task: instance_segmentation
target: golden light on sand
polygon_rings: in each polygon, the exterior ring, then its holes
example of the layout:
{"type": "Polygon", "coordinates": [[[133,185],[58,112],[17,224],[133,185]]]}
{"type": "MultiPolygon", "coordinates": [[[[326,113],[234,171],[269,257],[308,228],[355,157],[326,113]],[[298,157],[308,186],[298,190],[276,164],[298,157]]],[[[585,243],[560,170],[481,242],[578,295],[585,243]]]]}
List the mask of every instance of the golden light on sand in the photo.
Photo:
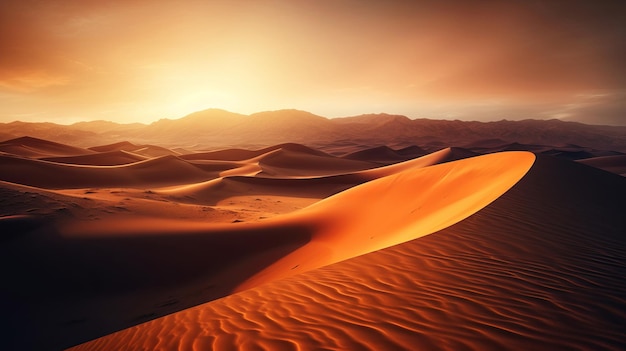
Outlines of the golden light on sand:
{"type": "MultiPolygon", "coordinates": [[[[300,144],[286,143],[259,149],[237,148],[196,152],[123,141],[84,149],[27,136],[0,142],[0,231],[3,237],[0,249],[7,302],[4,317],[9,335],[3,349],[61,349],[78,345],[74,350],[205,349],[219,350],[269,348],[279,350],[461,348],[496,350],[530,345],[540,351],[571,347],[623,349],[623,291],[624,225],[621,204],[626,193],[621,155],[593,157],[576,163],[566,158],[582,153],[577,147],[560,148],[566,159],[545,155],[532,144],[537,155],[524,151],[497,152],[503,148],[521,148],[523,144],[500,144],[492,139],[472,143],[475,150],[492,151],[484,156],[465,148],[445,148],[429,154],[419,147],[361,149],[343,139],[326,146],[326,150],[341,150],[343,156],[335,156],[300,144]]],[[[554,154],[554,147],[544,146],[548,154],[554,154]]]]}

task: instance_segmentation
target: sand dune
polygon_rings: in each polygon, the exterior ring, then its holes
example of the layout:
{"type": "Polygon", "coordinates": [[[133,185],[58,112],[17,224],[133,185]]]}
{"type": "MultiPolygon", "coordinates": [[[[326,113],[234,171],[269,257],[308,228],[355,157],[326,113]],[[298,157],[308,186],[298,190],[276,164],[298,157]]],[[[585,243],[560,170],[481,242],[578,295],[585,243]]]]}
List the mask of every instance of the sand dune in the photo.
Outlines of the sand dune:
{"type": "Polygon", "coordinates": [[[394,151],[399,154],[405,156],[417,157],[422,156],[428,153],[428,152],[420,147],[415,145],[411,145],[394,151]]]}
{"type": "Polygon", "coordinates": [[[275,152],[268,153],[258,161],[262,171],[257,176],[272,177],[298,177],[327,176],[359,171],[373,168],[378,166],[376,163],[370,162],[336,158],[325,155],[321,156],[297,151],[287,150],[281,148],[275,152]]]}
{"type": "MultiPolygon", "coordinates": [[[[341,170],[348,170],[354,168],[352,162],[339,159],[327,158],[321,159],[316,156],[312,156],[317,163],[318,171],[311,169],[312,173],[339,173],[335,175],[303,177],[293,177],[294,170],[283,166],[281,177],[258,177],[266,167],[245,166],[220,173],[221,178],[199,183],[182,185],[156,190],[160,194],[169,195],[177,202],[211,205],[219,205],[234,201],[240,202],[244,199],[256,201],[260,195],[270,195],[274,197],[286,197],[297,200],[297,205],[302,207],[360,184],[379,178],[410,170],[456,160],[477,155],[463,149],[455,148],[447,148],[428,155],[408,161],[392,165],[359,171],[339,174],[341,170]],[[244,174],[251,171],[253,174],[244,174]]],[[[262,163],[267,154],[247,161],[254,163],[262,163]]],[[[301,155],[291,155],[285,163],[297,161],[296,157],[301,155]]],[[[301,167],[301,172],[311,167],[306,165],[301,167]]],[[[281,152],[280,148],[269,153],[281,152]]],[[[308,159],[305,154],[303,159],[308,159]]]]}
{"type": "Polygon", "coordinates": [[[595,157],[582,160],[578,160],[579,163],[587,165],[608,171],[619,175],[626,176],[626,155],[615,155],[613,156],[607,156],[595,157]]]}
{"type": "Polygon", "coordinates": [[[462,148],[449,147],[412,160],[407,161],[373,169],[358,172],[358,176],[370,179],[378,178],[400,172],[412,168],[420,168],[471,157],[478,156],[479,154],[473,152],[462,148]]]}
{"type": "Polygon", "coordinates": [[[145,160],[148,159],[143,156],[129,152],[119,150],[121,151],[111,151],[94,154],[76,156],[54,157],[48,157],[40,158],[41,160],[60,163],[83,165],[106,166],[113,166],[127,164],[145,160]]]}
{"type": "Polygon", "coordinates": [[[130,151],[135,150],[140,147],[139,146],[127,141],[121,141],[123,142],[118,142],[110,144],[92,147],[88,148],[93,151],[100,152],[123,151],[130,151]]]}
{"type": "Polygon", "coordinates": [[[428,152],[418,146],[414,145],[395,150],[385,145],[373,148],[368,148],[344,154],[342,157],[348,159],[359,160],[371,162],[378,162],[386,164],[394,163],[407,160],[426,155],[428,152]]]}
{"type": "MultiPolygon", "coordinates": [[[[282,144],[256,150],[230,149],[181,155],[163,147],[125,142],[84,149],[27,138],[0,151],[0,261],[3,284],[0,299],[7,340],[1,348],[11,350],[58,350],[131,326],[130,328],[76,347],[81,350],[282,349],[564,349],[623,349],[625,250],[623,217],[626,179],[582,164],[618,169],[620,158],[593,158],[577,163],[524,152],[495,153],[481,156],[466,148],[446,148],[418,158],[382,167],[373,161],[378,152],[409,158],[424,152],[420,147],[367,149],[362,160],[341,159],[299,144],[282,144]]],[[[572,145],[532,150],[549,151],[605,153],[572,145]]],[[[364,143],[350,141],[329,145],[327,150],[362,148],[364,143]]],[[[399,141],[394,147],[411,144],[399,141]]]]}
{"type": "Polygon", "coordinates": [[[378,146],[380,147],[371,148],[354,152],[343,156],[343,158],[355,160],[365,160],[381,162],[383,163],[406,160],[405,157],[387,146],[378,146]]]}
{"type": "Polygon", "coordinates": [[[93,153],[89,150],[44,140],[26,136],[5,141],[0,143],[0,151],[10,154],[28,157],[73,156],[90,154],[93,153]]]}
{"type": "Polygon", "coordinates": [[[181,154],[177,152],[163,147],[152,145],[136,145],[127,141],[120,142],[99,146],[89,148],[90,150],[98,152],[124,151],[144,156],[145,157],[156,157],[172,155],[177,156],[181,154]]]}
{"type": "MultiPolygon", "coordinates": [[[[466,217],[497,197],[520,178],[532,163],[532,154],[518,153],[485,156],[426,168],[412,169],[370,182],[329,198],[306,210],[265,222],[233,225],[219,225],[194,221],[182,221],[148,218],[72,222],[54,229],[42,228],[40,233],[10,243],[3,256],[17,263],[27,256],[31,263],[18,275],[9,276],[22,295],[37,297],[41,284],[53,287],[46,290],[47,300],[83,298],[75,311],[63,304],[66,311],[64,315],[89,315],[89,323],[65,323],[65,333],[53,328],[45,329],[45,340],[67,340],[69,329],[76,339],[94,337],[106,330],[111,331],[200,302],[210,300],[243,289],[362,254],[423,235],[466,217]],[[372,205],[364,201],[381,192],[387,195],[372,205]],[[169,305],[166,297],[182,294],[186,296],[169,305]],[[348,217],[360,220],[344,222],[341,213],[349,211],[348,217]],[[386,223],[390,231],[385,235],[376,231],[386,223]],[[348,245],[357,235],[362,245],[348,245]],[[141,295],[144,302],[128,305],[141,295]],[[38,247],[35,255],[23,253],[38,247]],[[40,277],[26,282],[21,277],[40,277]],[[464,183],[464,187],[451,186],[457,182],[464,183]],[[436,210],[452,206],[443,212],[436,210]],[[169,308],[154,308],[154,304],[169,308]],[[350,222],[353,228],[345,227],[350,222]]],[[[53,310],[59,307],[46,307],[53,310]]]]}
{"type": "Polygon", "coordinates": [[[431,233],[460,221],[482,208],[506,191],[522,177],[532,164],[534,157],[531,153],[514,153],[487,155],[424,168],[410,169],[378,179],[325,199],[294,214],[292,219],[295,223],[315,221],[315,227],[324,228],[312,233],[311,242],[268,267],[242,284],[238,289],[243,290],[296,273],[313,269],[407,241],[431,233]]]}
{"type": "Polygon", "coordinates": [[[359,349],[474,349],[487,350],[520,349],[552,350],[559,349],[597,349],[622,350],[625,346],[623,329],[626,286],[623,279],[626,247],[623,199],[626,195],[626,183],[623,178],[569,162],[541,156],[522,180],[494,202],[472,216],[433,235],[267,284],[125,330],[80,346],[74,350],[202,349],[225,350],[229,349],[332,350],[359,349]]]}
{"type": "Polygon", "coordinates": [[[216,178],[219,174],[205,171],[173,156],[166,156],[118,166],[92,166],[56,163],[47,161],[0,155],[0,180],[40,187],[58,189],[69,188],[106,187],[136,186],[141,187],[154,187],[202,181],[209,179],[216,178]]]}
{"type": "Polygon", "coordinates": [[[300,144],[290,143],[283,144],[280,144],[258,150],[236,149],[228,149],[206,152],[197,152],[192,154],[180,156],[184,159],[191,160],[211,160],[234,161],[241,161],[254,158],[280,149],[297,152],[310,155],[319,156],[330,156],[320,151],[315,150],[300,144]]]}

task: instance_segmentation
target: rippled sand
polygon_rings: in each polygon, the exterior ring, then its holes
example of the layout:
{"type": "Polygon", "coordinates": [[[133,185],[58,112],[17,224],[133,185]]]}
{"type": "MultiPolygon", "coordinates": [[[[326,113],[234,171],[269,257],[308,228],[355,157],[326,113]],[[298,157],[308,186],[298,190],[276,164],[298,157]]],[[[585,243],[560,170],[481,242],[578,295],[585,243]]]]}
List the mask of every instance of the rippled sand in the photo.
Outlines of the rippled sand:
{"type": "Polygon", "coordinates": [[[386,249],[267,284],[133,327],[79,346],[73,350],[360,350],[402,349],[493,350],[513,349],[520,350],[622,350],[626,348],[626,263],[626,224],[625,213],[626,181],[621,177],[569,162],[540,156],[527,175],[508,192],[471,217],[431,235],[386,249]]]}

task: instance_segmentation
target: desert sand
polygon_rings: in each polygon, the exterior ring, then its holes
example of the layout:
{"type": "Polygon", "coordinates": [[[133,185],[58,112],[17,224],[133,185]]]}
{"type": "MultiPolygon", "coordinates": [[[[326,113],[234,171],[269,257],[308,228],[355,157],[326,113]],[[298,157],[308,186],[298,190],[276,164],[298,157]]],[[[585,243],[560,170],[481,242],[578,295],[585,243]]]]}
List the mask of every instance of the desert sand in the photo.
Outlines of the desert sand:
{"type": "MultiPolygon", "coordinates": [[[[2,234],[3,306],[7,349],[14,350],[182,350],[282,349],[286,350],[419,349],[624,349],[626,297],[625,178],[597,168],[613,167],[621,159],[590,158],[589,165],[545,155],[543,146],[538,152],[493,150],[484,155],[463,148],[445,148],[425,155],[422,148],[391,149],[382,146],[359,152],[342,145],[342,155],[331,155],[299,144],[282,144],[266,148],[193,152],[122,142],[84,149],[33,138],[21,138],[0,143],[0,227],[2,234]]],[[[487,142],[473,147],[495,148],[487,142]]]]}

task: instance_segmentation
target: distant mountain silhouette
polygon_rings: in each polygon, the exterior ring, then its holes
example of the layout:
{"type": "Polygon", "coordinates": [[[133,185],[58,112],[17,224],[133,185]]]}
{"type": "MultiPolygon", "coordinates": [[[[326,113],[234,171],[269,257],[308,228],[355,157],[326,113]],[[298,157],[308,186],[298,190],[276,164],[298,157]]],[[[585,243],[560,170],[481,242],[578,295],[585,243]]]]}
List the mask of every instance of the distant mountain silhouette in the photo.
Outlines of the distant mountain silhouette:
{"type": "Polygon", "coordinates": [[[475,149],[517,149],[527,145],[539,150],[544,145],[563,147],[574,144],[595,150],[608,150],[626,152],[626,127],[593,125],[557,120],[534,120],[485,122],[420,119],[412,120],[405,116],[385,114],[373,114],[331,119],[298,110],[285,110],[261,112],[247,116],[218,109],[211,109],[193,113],[180,119],[163,119],[148,125],[134,124],[121,124],[103,121],[83,122],[68,126],[49,123],[34,123],[16,122],[0,124],[0,141],[27,135],[59,142],[67,142],[84,147],[109,144],[116,141],[125,140],[138,145],[151,144],[206,151],[228,148],[261,148],[272,145],[294,142],[324,149],[329,144],[350,143],[364,145],[363,149],[378,145],[389,145],[396,149],[416,145],[427,151],[447,146],[460,146],[475,149]]]}

